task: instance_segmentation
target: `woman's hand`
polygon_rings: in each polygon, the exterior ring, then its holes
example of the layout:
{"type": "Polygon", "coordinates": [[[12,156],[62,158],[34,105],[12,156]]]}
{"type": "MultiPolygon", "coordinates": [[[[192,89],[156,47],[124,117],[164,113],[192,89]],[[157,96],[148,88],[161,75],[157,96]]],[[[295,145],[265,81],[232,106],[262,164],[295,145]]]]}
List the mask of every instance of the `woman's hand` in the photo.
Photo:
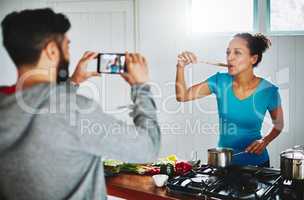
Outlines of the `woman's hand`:
{"type": "Polygon", "coordinates": [[[265,149],[268,144],[269,143],[264,140],[266,139],[259,139],[261,140],[257,140],[252,143],[247,147],[245,151],[249,153],[254,153],[260,155],[265,149]]]}
{"type": "Polygon", "coordinates": [[[196,64],[198,61],[196,55],[194,53],[187,51],[185,51],[178,55],[177,62],[177,66],[180,67],[184,67],[189,64],[196,64]]]}
{"type": "Polygon", "coordinates": [[[89,62],[90,61],[94,59],[95,59],[98,54],[99,53],[94,52],[86,51],[83,56],[78,63],[74,72],[72,76],[71,77],[71,81],[72,81],[77,84],[78,84],[86,80],[91,77],[95,76],[99,76],[98,72],[88,72],[87,70],[87,66],[89,62]]]}

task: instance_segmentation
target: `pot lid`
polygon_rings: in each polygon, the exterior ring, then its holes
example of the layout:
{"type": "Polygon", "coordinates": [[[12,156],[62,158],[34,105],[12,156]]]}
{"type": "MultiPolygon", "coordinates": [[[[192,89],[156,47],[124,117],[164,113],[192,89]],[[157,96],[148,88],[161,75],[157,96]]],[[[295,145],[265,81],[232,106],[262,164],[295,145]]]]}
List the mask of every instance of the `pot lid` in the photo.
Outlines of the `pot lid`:
{"type": "Polygon", "coordinates": [[[304,145],[297,145],[293,147],[293,149],[300,150],[304,151],[304,145]]]}
{"type": "Polygon", "coordinates": [[[293,159],[304,159],[304,152],[300,150],[288,150],[284,152],[280,155],[283,156],[284,158],[293,159]]]}

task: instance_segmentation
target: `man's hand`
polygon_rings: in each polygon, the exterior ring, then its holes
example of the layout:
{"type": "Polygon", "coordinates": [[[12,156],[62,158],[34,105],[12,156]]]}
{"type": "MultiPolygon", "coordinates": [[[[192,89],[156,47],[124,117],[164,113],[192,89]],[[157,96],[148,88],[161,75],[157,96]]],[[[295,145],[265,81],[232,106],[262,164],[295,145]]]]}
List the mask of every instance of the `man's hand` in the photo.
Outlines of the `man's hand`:
{"type": "Polygon", "coordinates": [[[247,147],[245,151],[249,153],[254,153],[260,155],[265,149],[268,144],[264,139],[259,139],[261,140],[257,140],[255,141],[247,147]]]}
{"type": "Polygon", "coordinates": [[[130,53],[126,52],[126,62],[127,72],[123,74],[122,75],[123,78],[132,86],[132,85],[141,84],[145,83],[149,81],[149,74],[146,60],[144,57],[137,53],[130,53]]]}
{"type": "Polygon", "coordinates": [[[74,72],[71,78],[71,82],[72,81],[77,84],[78,84],[86,80],[91,77],[95,76],[99,76],[99,73],[97,72],[88,72],[87,70],[87,66],[90,61],[94,59],[95,59],[98,54],[99,53],[94,52],[86,51],[83,56],[78,63],[74,72]]]}

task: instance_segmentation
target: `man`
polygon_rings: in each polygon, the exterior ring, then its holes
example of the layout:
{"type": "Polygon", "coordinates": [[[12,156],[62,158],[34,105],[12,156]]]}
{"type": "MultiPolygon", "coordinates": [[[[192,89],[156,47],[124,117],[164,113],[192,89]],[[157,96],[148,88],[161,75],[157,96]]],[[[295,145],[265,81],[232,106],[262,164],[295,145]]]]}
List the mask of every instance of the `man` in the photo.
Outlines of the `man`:
{"type": "Polygon", "coordinates": [[[156,117],[156,111],[155,104],[151,96],[150,87],[146,84],[149,79],[147,65],[144,57],[138,54],[126,54],[126,60],[128,73],[122,75],[131,87],[131,97],[134,103],[134,109],[132,113],[135,126],[129,126],[104,113],[94,101],[76,94],[77,85],[90,77],[99,75],[95,72],[87,72],[86,67],[89,61],[95,58],[97,54],[93,52],[86,52],[79,62],[72,76],[68,79],[69,43],[66,33],[70,27],[69,20],[62,14],[56,14],[50,9],[37,9],[11,13],[2,21],[3,43],[11,58],[17,67],[18,77],[16,86],[0,88],[0,111],[1,115],[0,132],[0,199],[36,200],[79,199],[86,199],[91,200],[106,199],[106,194],[102,158],[111,158],[125,161],[138,162],[153,161],[156,157],[159,149],[160,137],[160,132],[156,117]]]}

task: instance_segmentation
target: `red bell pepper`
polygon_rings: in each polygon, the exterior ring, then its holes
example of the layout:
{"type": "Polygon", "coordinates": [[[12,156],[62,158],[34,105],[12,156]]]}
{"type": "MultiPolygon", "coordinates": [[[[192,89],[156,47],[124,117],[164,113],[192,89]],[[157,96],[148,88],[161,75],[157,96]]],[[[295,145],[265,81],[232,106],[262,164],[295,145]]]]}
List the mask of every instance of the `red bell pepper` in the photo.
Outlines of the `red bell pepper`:
{"type": "Polygon", "coordinates": [[[186,173],[192,169],[192,165],[189,162],[185,161],[178,161],[175,165],[175,169],[176,175],[182,175],[186,173]]]}

